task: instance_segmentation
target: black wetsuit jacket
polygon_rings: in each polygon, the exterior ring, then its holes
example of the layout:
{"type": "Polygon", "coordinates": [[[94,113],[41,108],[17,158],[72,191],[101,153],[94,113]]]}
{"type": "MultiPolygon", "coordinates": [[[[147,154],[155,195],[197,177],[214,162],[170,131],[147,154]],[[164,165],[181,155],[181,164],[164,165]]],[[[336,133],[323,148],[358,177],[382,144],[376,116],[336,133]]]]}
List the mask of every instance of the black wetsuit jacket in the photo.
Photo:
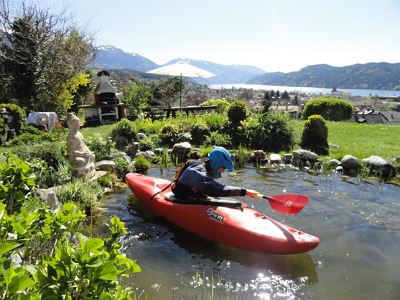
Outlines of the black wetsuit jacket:
{"type": "Polygon", "coordinates": [[[211,174],[211,167],[209,161],[200,161],[196,160],[190,162],[177,180],[173,189],[172,190],[177,197],[204,198],[208,196],[217,197],[240,196],[245,196],[247,190],[242,188],[224,185],[218,182],[207,174],[211,174]]]}

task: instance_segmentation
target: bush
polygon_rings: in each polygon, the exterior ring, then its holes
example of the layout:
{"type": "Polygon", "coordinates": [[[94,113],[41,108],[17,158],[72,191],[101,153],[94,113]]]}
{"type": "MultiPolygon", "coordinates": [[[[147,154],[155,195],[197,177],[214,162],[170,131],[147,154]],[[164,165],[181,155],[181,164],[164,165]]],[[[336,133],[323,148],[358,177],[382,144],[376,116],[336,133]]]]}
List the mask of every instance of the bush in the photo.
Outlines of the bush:
{"type": "Polygon", "coordinates": [[[176,141],[177,136],[179,132],[178,126],[172,123],[167,123],[162,127],[159,138],[160,138],[160,142],[164,145],[172,146],[176,141]]]}
{"type": "Polygon", "coordinates": [[[98,178],[97,181],[99,185],[103,188],[105,188],[112,189],[114,185],[118,180],[118,178],[116,178],[116,175],[112,173],[106,173],[105,175],[98,178]]]}
{"type": "Polygon", "coordinates": [[[26,126],[26,114],[24,110],[20,107],[18,105],[12,104],[0,103],[0,108],[6,108],[6,110],[10,112],[13,117],[13,121],[12,121],[15,131],[16,135],[18,135],[22,133],[26,126]]]}
{"type": "Polygon", "coordinates": [[[328,129],[326,125],[323,117],[319,115],[312,115],[305,121],[301,139],[301,147],[307,149],[311,150],[320,155],[326,155],[329,153],[328,138],[328,129]]]}
{"type": "Polygon", "coordinates": [[[89,149],[94,152],[96,160],[98,161],[106,159],[112,154],[114,149],[115,149],[115,144],[112,140],[111,138],[103,139],[99,136],[101,135],[97,135],[94,137],[89,138],[85,141],[89,149]]]}
{"type": "Polygon", "coordinates": [[[14,151],[16,154],[26,161],[30,161],[36,158],[45,161],[48,167],[53,169],[57,171],[60,165],[64,164],[68,161],[65,156],[65,144],[61,144],[48,142],[43,142],[43,143],[32,145],[26,146],[28,145],[18,147],[14,151]]]}
{"type": "Polygon", "coordinates": [[[151,163],[145,158],[141,156],[137,156],[134,160],[134,167],[136,172],[139,173],[146,173],[147,171],[150,167],[151,163]]]}
{"type": "Polygon", "coordinates": [[[150,138],[146,138],[139,141],[139,150],[143,151],[152,150],[155,148],[155,144],[153,140],[150,138]]]}
{"type": "Polygon", "coordinates": [[[294,134],[293,130],[289,125],[289,116],[282,112],[272,110],[258,118],[260,122],[253,122],[253,124],[246,129],[248,137],[250,141],[250,146],[254,149],[271,152],[290,151],[294,144],[294,134]]]}
{"type": "Polygon", "coordinates": [[[227,100],[223,99],[210,99],[200,104],[203,106],[213,105],[217,105],[216,112],[220,114],[224,114],[227,110],[229,106],[229,102],[227,100]]]}
{"type": "Polygon", "coordinates": [[[203,119],[206,123],[210,130],[211,131],[217,131],[221,129],[227,122],[228,120],[226,115],[214,113],[210,113],[212,114],[206,114],[202,116],[203,119]]]}
{"type": "Polygon", "coordinates": [[[204,144],[207,146],[220,146],[228,148],[231,146],[231,143],[229,135],[220,133],[215,131],[214,131],[209,134],[211,135],[206,136],[206,139],[204,144]]]}
{"type": "Polygon", "coordinates": [[[9,144],[13,146],[30,144],[34,144],[43,142],[47,141],[56,141],[58,138],[57,134],[52,132],[44,132],[39,130],[39,132],[35,133],[25,132],[16,137],[9,141],[9,144]]]}
{"type": "Polygon", "coordinates": [[[227,114],[230,121],[234,124],[239,124],[241,120],[242,121],[246,119],[247,113],[247,108],[245,102],[242,100],[234,100],[236,101],[232,102],[228,109],[227,114]]]}
{"type": "Polygon", "coordinates": [[[353,111],[353,107],[351,103],[345,100],[334,98],[319,97],[308,101],[305,105],[302,114],[303,119],[306,120],[309,116],[314,115],[321,115],[325,120],[338,121],[348,120],[352,117],[353,111]]]}
{"type": "Polygon", "coordinates": [[[39,158],[35,158],[29,161],[28,163],[37,178],[36,183],[39,188],[48,188],[66,183],[71,179],[71,167],[68,162],[60,163],[57,168],[57,170],[47,166],[46,162],[39,158]]]}
{"type": "Polygon", "coordinates": [[[209,132],[210,130],[206,123],[204,122],[198,122],[194,124],[191,131],[192,140],[193,144],[197,145],[201,145],[204,141],[206,136],[209,132]]]}
{"type": "Polygon", "coordinates": [[[8,126],[2,117],[0,115],[0,145],[4,144],[7,140],[7,135],[9,128],[8,126]]]}
{"type": "Polygon", "coordinates": [[[116,137],[125,137],[128,141],[132,141],[136,135],[135,129],[132,123],[127,119],[122,119],[114,125],[114,127],[112,131],[111,135],[114,141],[116,137]]]}
{"type": "MultiPolygon", "coordinates": [[[[8,213],[18,212],[25,201],[27,195],[32,192],[36,184],[36,178],[29,165],[14,154],[8,153],[0,161],[0,203],[4,201],[8,213]]],[[[0,215],[1,217],[1,210],[0,215]]]]}
{"type": "Polygon", "coordinates": [[[60,187],[56,192],[57,196],[61,203],[74,202],[83,210],[85,211],[86,215],[92,215],[93,210],[97,206],[99,201],[103,195],[103,191],[101,187],[97,181],[86,181],[79,178],[67,184],[60,187]]]}
{"type": "Polygon", "coordinates": [[[129,163],[122,157],[117,157],[112,160],[114,161],[116,168],[116,175],[121,179],[124,181],[125,179],[125,175],[133,171],[129,163]]]}

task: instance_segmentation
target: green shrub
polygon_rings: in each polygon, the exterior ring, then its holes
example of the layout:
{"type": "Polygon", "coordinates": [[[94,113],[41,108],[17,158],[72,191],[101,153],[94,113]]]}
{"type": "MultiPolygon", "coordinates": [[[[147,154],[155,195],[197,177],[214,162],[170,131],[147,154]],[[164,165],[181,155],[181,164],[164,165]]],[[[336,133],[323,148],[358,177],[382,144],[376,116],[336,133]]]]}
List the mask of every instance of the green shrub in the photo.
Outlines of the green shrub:
{"type": "Polygon", "coordinates": [[[256,123],[254,120],[250,126],[246,127],[247,135],[250,141],[251,148],[271,152],[290,151],[294,144],[294,131],[289,125],[289,121],[290,119],[288,115],[282,112],[272,110],[267,113],[262,115],[256,123]]]}
{"type": "Polygon", "coordinates": [[[227,100],[223,99],[210,99],[200,104],[203,106],[213,105],[217,105],[216,112],[220,114],[224,114],[227,110],[229,106],[229,102],[227,100]]]}
{"type": "Polygon", "coordinates": [[[152,150],[155,148],[155,144],[153,140],[150,138],[146,138],[139,141],[139,150],[143,151],[152,150]]]}
{"type": "Polygon", "coordinates": [[[159,136],[160,140],[160,142],[164,145],[172,146],[176,141],[177,136],[179,132],[178,126],[176,124],[170,123],[166,123],[162,128],[159,136]]]}
{"type": "Polygon", "coordinates": [[[220,132],[212,131],[214,132],[210,132],[210,134],[206,136],[205,143],[203,143],[207,146],[220,146],[228,148],[232,146],[231,145],[230,137],[228,134],[218,133],[220,132]]]}
{"type": "Polygon", "coordinates": [[[246,119],[247,114],[247,110],[246,103],[242,100],[235,100],[235,101],[231,103],[227,111],[227,114],[230,121],[234,124],[238,124],[242,121],[246,119]]]}
{"type": "Polygon", "coordinates": [[[128,141],[132,141],[135,137],[137,133],[135,130],[136,128],[133,124],[132,122],[127,119],[122,119],[114,125],[114,126],[111,133],[113,140],[118,137],[125,137],[128,141]]]}
{"type": "Polygon", "coordinates": [[[124,181],[125,179],[125,175],[133,171],[129,163],[122,157],[117,157],[112,160],[114,161],[116,168],[116,174],[118,177],[119,178],[124,181]]]}
{"type": "Polygon", "coordinates": [[[0,115],[0,145],[5,143],[7,139],[7,135],[9,128],[8,126],[2,117],[0,115]]]}
{"type": "Polygon", "coordinates": [[[54,132],[38,131],[40,132],[36,133],[25,132],[16,137],[9,141],[9,144],[13,146],[29,144],[34,144],[43,142],[56,141],[59,137],[58,138],[57,133],[54,132]]]}
{"type": "Polygon", "coordinates": [[[74,202],[83,210],[85,211],[86,215],[92,215],[93,211],[98,205],[99,201],[103,195],[103,191],[101,187],[97,181],[88,181],[78,178],[62,186],[56,190],[57,196],[61,203],[74,202]]]}
{"type": "Polygon", "coordinates": [[[65,148],[65,144],[47,142],[43,142],[43,143],[31,145],[20,146],[15,149],[14,152],[25,161],[30,161],[36,158],[45,161],[48,167],[53,169],[57,171],[60,165],[66,163],[67,161],[65,154],[66,149],[65,148]]]}
{"type": "Polygon", "coordinates": [[[302,114],[302,118],[306,120],[309,116],[314,115],[321,115],[325,120],[338,121],[348,120],[352,117],[353,111],[353,107],[351,103],[345,100],[341,99],[333,98],[319,97],[314,99],[307,101],[304,107],[302,114]]]}
{"type": "Polygon", "coordinates": [[[311,150],[318,154],[322,155],[326,155],[329,153],[328,138],[328,128],[325,123],[325,121],[323,117],[319,115],[312,115],[305,121],[301,139],[301,144],[300,144],[302,148],[311,150]]]}
{"type": "Polygon", "coordinates": [[[211,131],[217,131],[221,129],[228,121],[228,119],[226,115],[225,114],[211,113],[210,114],[206,114],[202,117],[203,119],[206,123],[210,130],[211,131]]]}
{"type": "Polygon", "coordinates": [[[192,139],[192,143],[196,145],[201,145],[204,141],[206,136],[210,131],[210,130],[206,123],[201,121],[196,123],[195,123],[192,128],[191,133],[192,139]]]}
{"type": "Polygon", "coordinates": [[[100,135],[96,135],[93,137],[91,137],[86,140],[86,143],[89,149],[94,152],[96,161],[98,161],[106,159],[112,154],[115,149],[115,144],[111,138],[102,139],[100,135]]]}
{"type": "Polygon", "coordinates": [[[102,176],[97,179],[98,184],[103,188],[107,188],[112,189],[114,185],[118,180],[116,177],[116,175],[111,173],[106,173],[106,174],[102,176]]]}
{"type": "Polygon", "coordinates": [[[134,160],[134,167],[136,172],[139,173],[143,173],[145,174],[150,167],[151,163],[145,158],[141,156],[137,156],[134,160]]]}
{"type": "Polygon", "coordinates": [[[131,289],[122,287],[119,282],[122,276],[126,277],[135,272],[140,272],[140,267],[133,261],[121,253],[121,237],[126,234],[124,223],[115,216],[106,224],[107,232],[102,238],[85,236],[79,230],[84,224],[85,215],[72,203],[65,203],[61,209],[54,211],[42,206],[37,206],[24,206],[19,214],[7,215],[4,204],[0,203],[0,243],[1,247],[0,256],[1,265],[0,270],[0,287],[2,299],[130,299],[131,289]]]}
{"type": "Polygon", "coordinates": [[[18,135],[22,133],[26,126],[26,114],[24,110],[20,107],[18,105],[12,104],[0,103],[0,108],[6,108],[7,111],[10,112],[14,119],[13,120],[13,125],[15,126],[14,130],[15,128],[16,135],[18,135]]]}
{"type": "Polygon", "coordinates": [[[70,181],[71,177],[71,167],[69,163],[65,161],[65,162],[59,164],[56,170],[48,166],[46,162],[39,158],[34,158],[28,162],[29,165],[37,178],[36,183],[39,188],[48,188],[66,183],[66,182],[70,181]]]}
{"type": "Polygon", "coordinates": [[[5,203],[8,214],[17,211],[19,211],[26,198],[34,189],[36,184],[36,178],[28,164],[12,153],[8,153],[0,159],[0,201],[5,203]]]}

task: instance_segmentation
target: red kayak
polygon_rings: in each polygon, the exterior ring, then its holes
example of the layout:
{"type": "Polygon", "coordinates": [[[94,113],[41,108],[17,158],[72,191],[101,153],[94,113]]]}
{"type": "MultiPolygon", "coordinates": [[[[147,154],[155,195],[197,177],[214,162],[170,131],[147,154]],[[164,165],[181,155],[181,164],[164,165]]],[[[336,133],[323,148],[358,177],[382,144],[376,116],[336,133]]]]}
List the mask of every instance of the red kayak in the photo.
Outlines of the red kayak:
{"type": "Polygon", "coordinates": [[[315,248],[319,243],[319,238],[295,229],[277,221],[253,209],[244,203],[231,198],[212,198],[191,200],[183,199],[177,199],[173,194],[170,187],[153,197],[155,193],[159,192],[169,185],[170,181],[163,179],[146,176],[141,174],[129,173],[126,177],[126,182],[137,198],[156,214],[162,216],[172,223],[203,238],[231,246],[251,251],[276,254],[291,254],[307,252],[315,248]]]}

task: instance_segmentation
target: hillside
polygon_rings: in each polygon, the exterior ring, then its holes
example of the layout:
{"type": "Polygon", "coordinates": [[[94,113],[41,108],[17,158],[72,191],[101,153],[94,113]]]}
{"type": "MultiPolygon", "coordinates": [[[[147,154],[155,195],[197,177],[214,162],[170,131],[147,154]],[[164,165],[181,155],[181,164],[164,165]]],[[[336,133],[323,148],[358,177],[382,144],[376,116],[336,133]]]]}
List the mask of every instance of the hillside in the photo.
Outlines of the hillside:
{"type": "Polygon", "coordinates": [[[308,66],[296,72],[284,73],[266,73],[250,80],[246,83],[256,84],[315,87],[330,88],[334,87],[341,88],[370,89],[400,89],[400,63],[393,64],[381,62],[377,63],[357,64],[343,67],[335,67],[324,64],[308,66]]]}
{"type": "Polygon", "coordinates": [[[120,49],[112,46],[99,46],[97,49],[94,61],[92,62],[93,67],[103,69],[123,69],[134,70],[138,71],[145,72],[158,67],[158,65],[150,60],[146,58],[135,53],[127,53],[120,49]]]}

